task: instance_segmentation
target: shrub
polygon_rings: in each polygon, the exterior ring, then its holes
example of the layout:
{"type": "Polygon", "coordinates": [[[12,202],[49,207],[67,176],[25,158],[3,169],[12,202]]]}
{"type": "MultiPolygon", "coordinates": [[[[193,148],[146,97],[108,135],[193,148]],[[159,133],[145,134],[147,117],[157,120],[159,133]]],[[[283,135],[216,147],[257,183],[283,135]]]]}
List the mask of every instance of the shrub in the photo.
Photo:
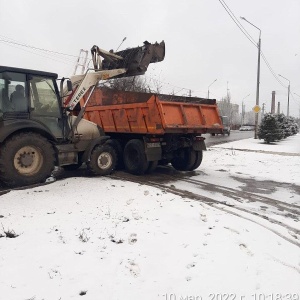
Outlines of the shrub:
{"type": "Polygon", "coordinates": [[[265,114],[262,120],[258,130],[258,138],[260,139],[264,139],[265,142],[268,143],[274,142],[280,140],[284,137],[284,131],[281,126],[277,116],[269,113],[265,114]]]}

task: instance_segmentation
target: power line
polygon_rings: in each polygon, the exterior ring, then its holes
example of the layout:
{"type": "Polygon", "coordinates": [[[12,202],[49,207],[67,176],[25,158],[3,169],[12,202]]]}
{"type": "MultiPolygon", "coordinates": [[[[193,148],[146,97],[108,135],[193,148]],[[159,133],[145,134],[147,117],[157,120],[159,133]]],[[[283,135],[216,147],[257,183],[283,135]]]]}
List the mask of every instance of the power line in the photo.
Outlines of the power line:
{"type": "Polygon", "coordinates": [[[13,40],[12,39],[8,39],[2,36],[0,36],[0,42],[3,42],[20,46],[30,48],[36,50],[47,52],[55,54],[67,56],[74,57],[78,58],[77,57],[77,56],[60,52],[55,51],[46,49],[33,46],[26,44],[21,43],[13,40]]]}
{"type": "MultiPolygon", "coordinates": [[[[257,48],[258,46],[252,37],[243,26],[235,16],[233,12],[231,11],[229,7],[225,2],[224,0],[218,0],[234,22],[239,28],[242,32],[253,45],[257,48]]],[[[260,50],[263,59],[271,73],[278,82],[280,84],[284,87],[286,87],[280,80],[276,74],[273,70],[271,66],[267,60],[263,52],[261,51],[260,50]]]]}
{"type": "Polygon", "coordinates": [[[228,6],[223,0],[219,0],[219,1],[228,14],[234,22],[239,28],[249,41],[256,47],[257,47],[257,45],[254,40],[251,36],[243,26],[238,20],[232,12],[228,6]]]}
{"type": "MultiPolygon", "coordinates": [[[[30,53],[43,57],[56,61],[61,63],[70,65],[71,63],[71,61],[67,62],[61,58],[62,59],[56,58],[58,57],[54,58],[46,54],[43,54],[35,52],[30,51],[26,49],[21,48],[21,47],[10,45],[8,45],[8,46],[16,48],[26,52],[30,53]]],[[[1,43],[1,39],[0,41],[1,43]]]]}

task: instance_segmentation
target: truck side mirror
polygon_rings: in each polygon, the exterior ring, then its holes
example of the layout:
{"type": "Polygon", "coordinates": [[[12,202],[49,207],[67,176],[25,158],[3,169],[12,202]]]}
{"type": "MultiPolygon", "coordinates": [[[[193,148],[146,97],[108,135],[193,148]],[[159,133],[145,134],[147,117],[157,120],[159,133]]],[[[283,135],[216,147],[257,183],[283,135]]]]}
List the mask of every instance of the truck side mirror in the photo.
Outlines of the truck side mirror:
{"type": "Polygon", "coordinates": [[[67,80],[67,88],[69,92],[73,90],[72,82],[69,80],[67,80]]]}

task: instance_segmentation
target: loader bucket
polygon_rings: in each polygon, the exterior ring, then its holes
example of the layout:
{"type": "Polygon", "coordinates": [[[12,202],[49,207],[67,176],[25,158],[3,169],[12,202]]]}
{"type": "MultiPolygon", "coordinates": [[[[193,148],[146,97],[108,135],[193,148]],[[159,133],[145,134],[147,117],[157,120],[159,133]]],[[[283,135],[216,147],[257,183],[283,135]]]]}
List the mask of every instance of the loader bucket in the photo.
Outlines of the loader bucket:
{"type": "Polygon", "coordinates": [[[148,67],[150,63],[155,63],[164,60],[165,54],[165,44],[164,42],[152,44],[145,40],[144,46],[132,48],[113,53],[123,58],[122,60],[113,61],[108,59],[104,59],[102,63],[102,68],[105,70],[124,68],[128,70],[126,73],[119,76],[120,77],[126,77],[131,76],[142,75],[146,72],[148,67]]]}

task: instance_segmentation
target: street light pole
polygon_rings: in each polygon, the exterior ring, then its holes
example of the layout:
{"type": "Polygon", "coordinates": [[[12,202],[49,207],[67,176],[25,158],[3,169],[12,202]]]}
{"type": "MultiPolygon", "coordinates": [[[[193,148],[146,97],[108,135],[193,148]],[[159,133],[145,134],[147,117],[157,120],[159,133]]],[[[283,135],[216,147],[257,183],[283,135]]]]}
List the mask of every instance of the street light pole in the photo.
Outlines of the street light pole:
{"type": "MultiPolygon", "coordinates": [[[[240,18],[247,22],[254,27],[259,30],[259,35],[258,50],[258,59],[257,74],[257,78],[256,95],[256,106],[259,106],[259,93],[260,75],[260,65],[261,47],[261,29],[256,26],[243,17],[240,18]]],[[[258,113],[255,113],[255,133],[254,138],[257,139],[258,123],[258,113]]]]}
{"type": "Polygon", "coordinates": [[[249,96],[251,95],[249,94],[243,98],[242,101],[242,111],[241,126],[242,126],[244,122],[245,109],[244,108],[244,101],[243,103],[244,99],[245,99],[249,96]]]}
{"type": "Polygon", "coordinates": [[[208,87],[208,100],[209,98],[209,89],[212,84],[218,80],[216,78],[208,87]]]}
{"type": "Polygon", "coordinates": [[[287,111],[287,117],[289,117],[289,102],[290,88],[290,80],[279,74],[278,75],[283,78],[289,82],[288,89],[288,96],[287,111]]]}

